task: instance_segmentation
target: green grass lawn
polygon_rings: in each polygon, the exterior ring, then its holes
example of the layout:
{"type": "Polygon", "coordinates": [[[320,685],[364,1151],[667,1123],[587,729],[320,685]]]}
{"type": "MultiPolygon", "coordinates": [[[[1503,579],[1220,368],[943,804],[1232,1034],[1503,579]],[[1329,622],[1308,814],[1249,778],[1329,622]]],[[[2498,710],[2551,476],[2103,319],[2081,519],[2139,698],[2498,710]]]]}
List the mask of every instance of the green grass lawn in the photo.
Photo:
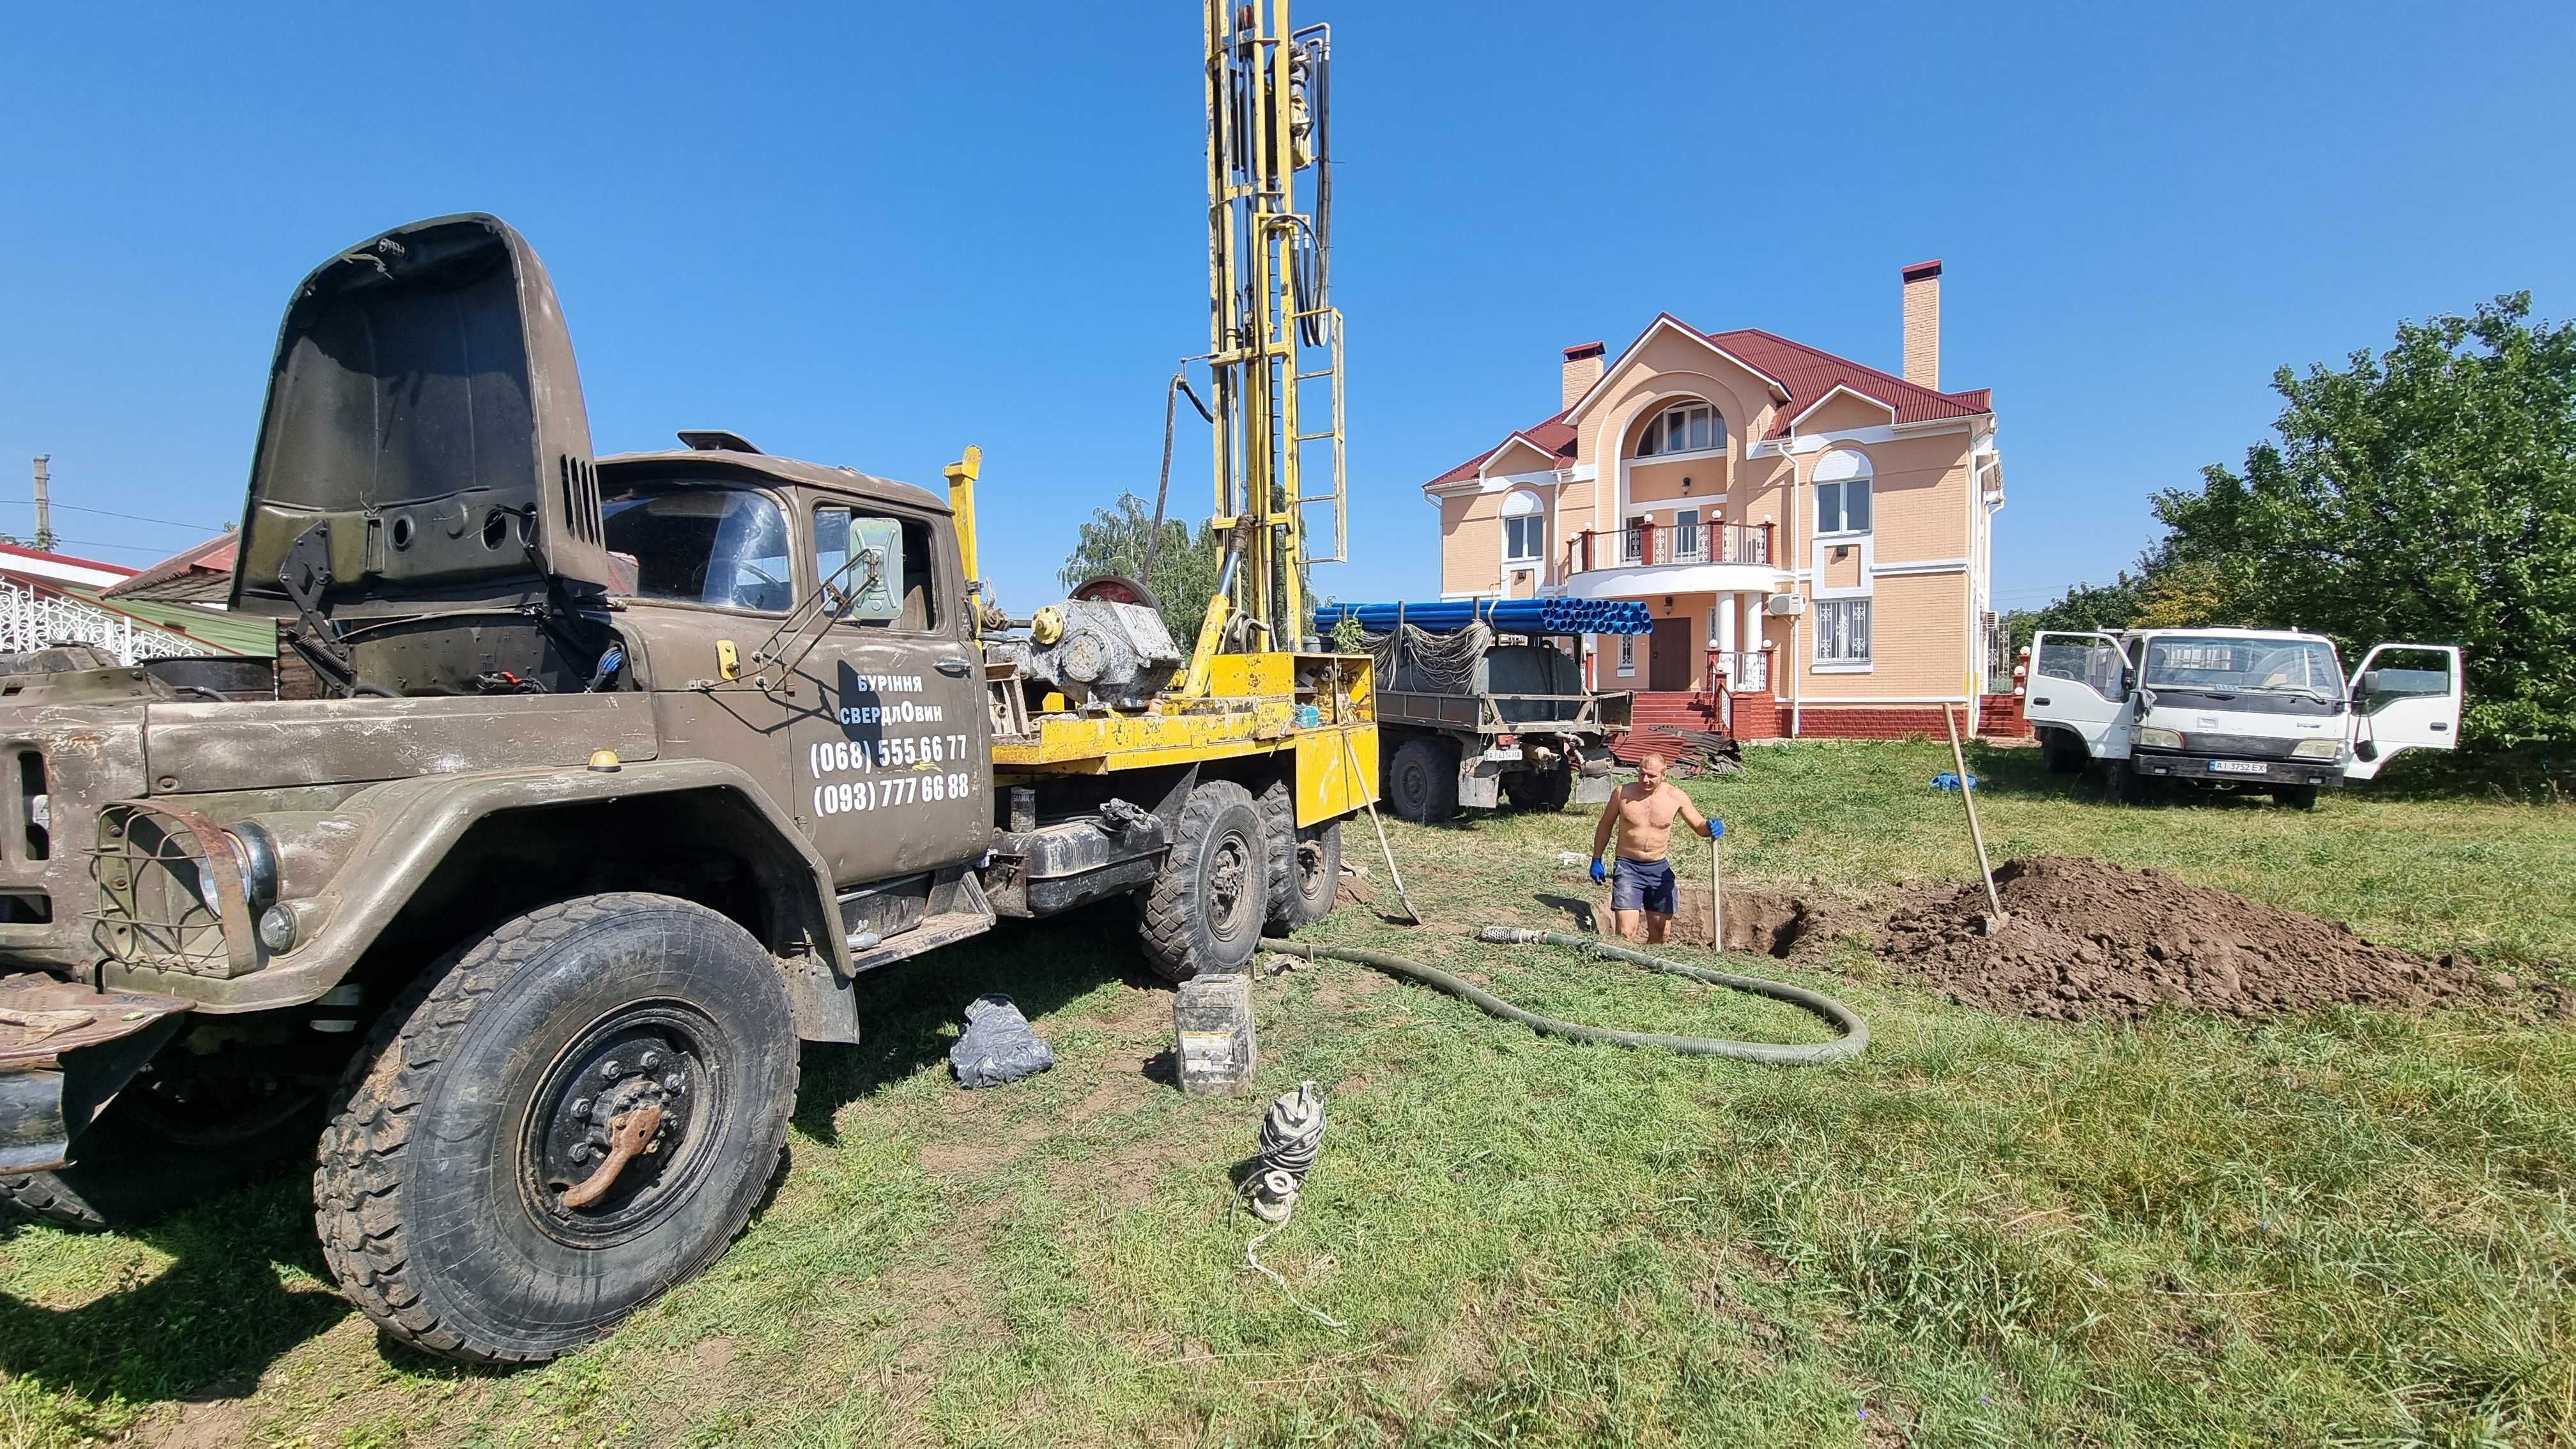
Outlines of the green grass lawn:
{"type": "MultiPolygon", "coordinates": [[[[1229,1166],[1251,1147],[1259,1102],[1186,1098],[1160,1082],[1171,998],[1135,967],[1123,909],[998,934],[897,968],[864,988],[868,1044],[808,1049],[790,1175],[729,1256],[588,1353],[516,1375],[466,1371],[384,1347],[322,1277],[302,1180],[254,1186],[131,1237],[0,1227],[0,1443],[397,1444],[1276,1443],[1999,1444],[2576,1442],[2576,1023],[2463,1009],[2412,1017],[2346,1010],[2252,1026],[2170,1013],[2136,1027],[2039,1025],[1954,1007],[1881,971],[1860,941],[1735,968],[1790,976],[1842,996],[1872,1020],[1874,1044],[1857,1064],[1799,1071],[1546,1042],[1445,997],[1332,963],[1259,981],[1263,1097],[1315,1078],[1333,1123],[1301,1213],[1261,1253],[1333,1329],[1242,1266],[1252,1220],[1229,1209],[1229,1166]],[[1017,995],[1061,1059],[1046,1076],[981,1094],[955,1090],[941,1057],[967,999],[995,988],[1017,995]]],[[[2462,950],[2515,975],[2576,978],[2576,809],[2359,790],[2303,815],[2252,802],[2123,811],[2041,771],[2028,751],[1976,760],[1995,854],[2090,853],[2349,922],[2368,936],[2427,953],[2462,950]]],[[[1474,946],[1474,924],[1561,922],[1546,898],[1590,893],[1557,852],[1588,849],[1591,816],[1574,810],[1392,832],[1426,929],[1394,927],[1350,906],[1311,933],[1445,963],[1540,1011],[1638,1028],[1814,1040],[1816,1024],[1783,1007],[1564,953],[1474,946]]],[[[1743,774],[1688,786],[1729,828],[1729,881],[1861,901],[1909,879],[1973,874],[1958,798],[1929,789],[1943,745],[1754,749],[1743,774]]],[[[1390,902],[1365,826],[1344,840],[1390,902]]]]}

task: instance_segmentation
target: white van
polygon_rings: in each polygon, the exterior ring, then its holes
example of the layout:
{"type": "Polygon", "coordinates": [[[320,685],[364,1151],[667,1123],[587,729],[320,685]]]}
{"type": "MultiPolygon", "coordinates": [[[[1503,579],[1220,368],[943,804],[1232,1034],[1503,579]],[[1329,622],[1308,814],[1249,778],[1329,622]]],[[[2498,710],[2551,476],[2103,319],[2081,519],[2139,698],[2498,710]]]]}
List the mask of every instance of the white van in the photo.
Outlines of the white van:
{"type": "Polygon", "coordinates": [[[2033,640],[2026,709],[2051,769],[2065,774],[2099,768],[2109,798],[2126,802],[2173,785],[2263,793],[2296,808],[2313,809],[2320,789],[2371,777],[2406,748],[2454,748],[2463,694],[2457,646],[2397,643],[2377,644],[2347,679],[2330,640],[2312,634],[2255,629],[2205,628],[2039,633],[2033,640]]]}

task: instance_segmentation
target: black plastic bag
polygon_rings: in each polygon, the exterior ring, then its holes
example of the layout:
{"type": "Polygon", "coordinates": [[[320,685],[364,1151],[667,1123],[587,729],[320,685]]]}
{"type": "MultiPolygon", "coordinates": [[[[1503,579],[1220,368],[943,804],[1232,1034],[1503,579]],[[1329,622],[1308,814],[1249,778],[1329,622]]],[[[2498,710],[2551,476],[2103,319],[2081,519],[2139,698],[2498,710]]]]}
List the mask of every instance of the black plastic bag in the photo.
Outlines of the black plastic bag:
{"type": "Polygon", "coordinates": [[[948,1055],[961,1087],[974,1089],[1003,1084],[1049,1069],[1056,1061],[1050,1045],[1038,1038],[1010,997],[1000,993],[990,993],[980,996],[966,1008],[966,1028],[948,1055]]]}

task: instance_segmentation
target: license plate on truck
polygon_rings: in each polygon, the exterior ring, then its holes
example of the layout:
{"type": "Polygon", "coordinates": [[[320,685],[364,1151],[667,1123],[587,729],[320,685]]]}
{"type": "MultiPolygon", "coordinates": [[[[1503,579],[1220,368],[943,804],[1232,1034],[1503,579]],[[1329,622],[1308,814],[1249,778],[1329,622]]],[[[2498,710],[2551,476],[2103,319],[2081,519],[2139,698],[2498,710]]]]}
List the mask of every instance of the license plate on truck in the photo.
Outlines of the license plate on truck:
{"type": "Polygon", "coordinates": [[[2259,775],[2268,773],[2270,767],[2266,763],[2247,761],[2218,760],[2210,762],[2209,769],[2214,772],[2259,775]]]}

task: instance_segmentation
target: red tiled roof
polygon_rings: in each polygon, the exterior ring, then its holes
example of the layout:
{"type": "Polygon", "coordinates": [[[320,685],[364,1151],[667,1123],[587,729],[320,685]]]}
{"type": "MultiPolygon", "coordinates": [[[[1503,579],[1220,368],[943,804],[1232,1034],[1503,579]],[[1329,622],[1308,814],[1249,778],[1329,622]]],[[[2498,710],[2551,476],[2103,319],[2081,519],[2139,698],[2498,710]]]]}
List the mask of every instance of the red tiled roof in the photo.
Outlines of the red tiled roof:
{"type": "Polygon", "coordinates": [[[110,596],[141,593],[194,572],[207,572],[229,577],[234,570],[238,549],[238,532],[229,530],[211,539],[166,558],[105,591],[110,596]]]}
{"type": "Polygon", "coordinates": [[[1563,421],[1565,414],[1561,412],[1546,421],[1513,434],[1499,443],[1432,480],[1426,487],[1474,478],[1485,463],[1515,439],[1524,440],[1542,453],[1563,460],[1558,466],[1570,466],[1574,460],[1577,434],[1573,426],[1563,421]]]}
{"type": "MultiPolygon", "coordinates": [[[[1945,392],[1917,385],[1878,369],[1755,328],[1696,334],[1779,383],[1790,394],[1788,402],[1777,406],[1765,440],[1787,436],[1792,420],[1839,386],[1890,406],[1898,424],[1983,415],[1992,411],[1991,389],[1945,392]]],[[[1525,438],[1570,465],[1575,454],[1575,430],[1562,413],[1512,436],[1525,438]]],[[[1507,439],[1424,484],[1426,488],[1472,479],[1489,459],[1512,439],[1507,439]]]]}
{"type": "Polygon", "coordinates": [[[1766,438],[1787,436],[1790,421],[1839,385],[1893,407],[1897,424],[1979,415],[1991,411],[1990,389],[1948,393],[1916,385],[1890,373],[1753,328],[1701,335],[1782,382],[1792,394],[1789,403],[1775,410],[1775,421],[1766,438]]]}

